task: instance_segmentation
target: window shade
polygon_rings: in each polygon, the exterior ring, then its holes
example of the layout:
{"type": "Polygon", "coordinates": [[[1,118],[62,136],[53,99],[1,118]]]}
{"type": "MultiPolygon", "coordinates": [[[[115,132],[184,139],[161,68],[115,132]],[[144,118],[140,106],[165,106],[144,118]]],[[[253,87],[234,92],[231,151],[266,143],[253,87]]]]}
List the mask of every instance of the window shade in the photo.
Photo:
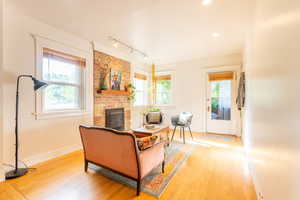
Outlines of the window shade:
{"type": "Polygon", "coordinates": [[[77,64],[82,67],[85,67],[86,65],[86,59],[76,56],[71,55],[66,53],[61,52],[47,48],[43,48],[43,57],[46,57],[58,60],[62,60],[63,62],[67,62],[77,64]]]}
{"type": "Polygon", "coordinates": [[[141,80],[147,80],[147,76],[143,74],[136,73],[135,72],[134,77],[141,80]]]}
{"type": "Polygon", "coordinates": [[[218,81],[229,80],[233,80],[234,76],[234,73],[232,72],[222,72],[218,73],[210,73],[209,76],[209,81],[218,81]]]}
{"type": "Polygon", "coordinates": [[[162,76],[157,76],[156,75],[155,80],[159,81],[160,80],[171,80],[171,75],[160,75],[162,76]]]}

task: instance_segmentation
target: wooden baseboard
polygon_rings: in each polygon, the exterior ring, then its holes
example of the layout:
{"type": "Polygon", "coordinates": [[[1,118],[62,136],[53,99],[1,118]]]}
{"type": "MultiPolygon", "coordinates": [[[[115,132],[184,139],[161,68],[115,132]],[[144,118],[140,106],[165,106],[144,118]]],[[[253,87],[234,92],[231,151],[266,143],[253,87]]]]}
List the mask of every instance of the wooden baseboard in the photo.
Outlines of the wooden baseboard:
{"type": "Polygon", "coordinates": [[[30,166],[46,161],[63,155],[71,153],[78,150],[82,149],[82,145],[70,145],[72,146],[68,146],[64,147],[54,150],[42,153],[39,153],[35,155],[24,159],[24,161],[26,164],[26,165],[30,166]]]}
{"type": "Polygon", "coordinates": [[[1,165],[0,167],[0,182],[6,181],[5,180],[5,172],[3,168],[2,167],[1,165]]]}
{"type": "Polygon", "coordinates": [[[216,133],[210,132],[204,132],[207,134],[217,135],[222,136],[229,136],[236,137],[240,137],[240,136],[232,134],[216,133]]]}

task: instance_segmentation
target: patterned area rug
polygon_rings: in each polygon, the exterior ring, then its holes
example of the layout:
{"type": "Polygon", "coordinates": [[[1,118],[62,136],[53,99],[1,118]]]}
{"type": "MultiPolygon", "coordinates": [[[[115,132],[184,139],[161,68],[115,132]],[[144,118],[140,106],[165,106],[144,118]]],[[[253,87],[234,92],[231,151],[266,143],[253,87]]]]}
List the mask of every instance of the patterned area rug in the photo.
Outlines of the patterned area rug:
{"type": "MultiPolygon", "coordinates": [[[[165,148],[166,155],[165,172],[163,175],[161,172],[161,166],[151,172],[148,176],[143,179],[142,184],[141,191],[142,191],[158,198],[162,193],[172,178],[181,167],[190,155],[195,147],[195,145],[191,144],[183,144],[177,141],[173,141],[170,146],[165,148]]],[[[105,176],[130,187],[136,188],[136,181],[127,178],[108,170],[95,165],[90,164],[88,168],[92,169],[105,176]]]]}

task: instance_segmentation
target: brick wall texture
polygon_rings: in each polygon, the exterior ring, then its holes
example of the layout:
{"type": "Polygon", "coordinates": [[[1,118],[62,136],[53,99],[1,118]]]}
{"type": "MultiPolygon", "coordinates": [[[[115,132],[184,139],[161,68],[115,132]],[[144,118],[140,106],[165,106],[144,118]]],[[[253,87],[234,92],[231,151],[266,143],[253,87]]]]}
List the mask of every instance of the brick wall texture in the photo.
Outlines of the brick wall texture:
{"type": "MultiPolygon", "coordinates": [[[[121,59],[114,57],[98,51],[94,51],[94,125],[99,126],[105,126],[105,109],[118,108],[124,108],[125,114],[125,130],[130,130],[131,124],[131,107],[130,100],[128,100],[128,96],[111,95],[105,94],[98,94],[97,91],[100,87],[100,77],[102,73],[111,69],[115,69],[121,71],[122,75],[121,90],[124,89],[124,85],[130,82],[130,63],[121,59]]],[[[107,75],[110,76],[110,73],[107,75]]]]}

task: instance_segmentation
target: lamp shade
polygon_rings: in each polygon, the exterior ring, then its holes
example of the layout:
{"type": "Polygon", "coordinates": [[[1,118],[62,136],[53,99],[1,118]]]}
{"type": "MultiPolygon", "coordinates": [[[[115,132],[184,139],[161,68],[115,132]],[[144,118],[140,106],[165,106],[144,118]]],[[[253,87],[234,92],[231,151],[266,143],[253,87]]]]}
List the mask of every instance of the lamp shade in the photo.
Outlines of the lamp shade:
{"type": "Polygon", "coordinates": [[[41,88],[44,87],[48,86],[48,83],[41,81],[37,80],[36,78],[32,77],[32,79],[34,83],[34,91],[36,91],[41,88]]]}

